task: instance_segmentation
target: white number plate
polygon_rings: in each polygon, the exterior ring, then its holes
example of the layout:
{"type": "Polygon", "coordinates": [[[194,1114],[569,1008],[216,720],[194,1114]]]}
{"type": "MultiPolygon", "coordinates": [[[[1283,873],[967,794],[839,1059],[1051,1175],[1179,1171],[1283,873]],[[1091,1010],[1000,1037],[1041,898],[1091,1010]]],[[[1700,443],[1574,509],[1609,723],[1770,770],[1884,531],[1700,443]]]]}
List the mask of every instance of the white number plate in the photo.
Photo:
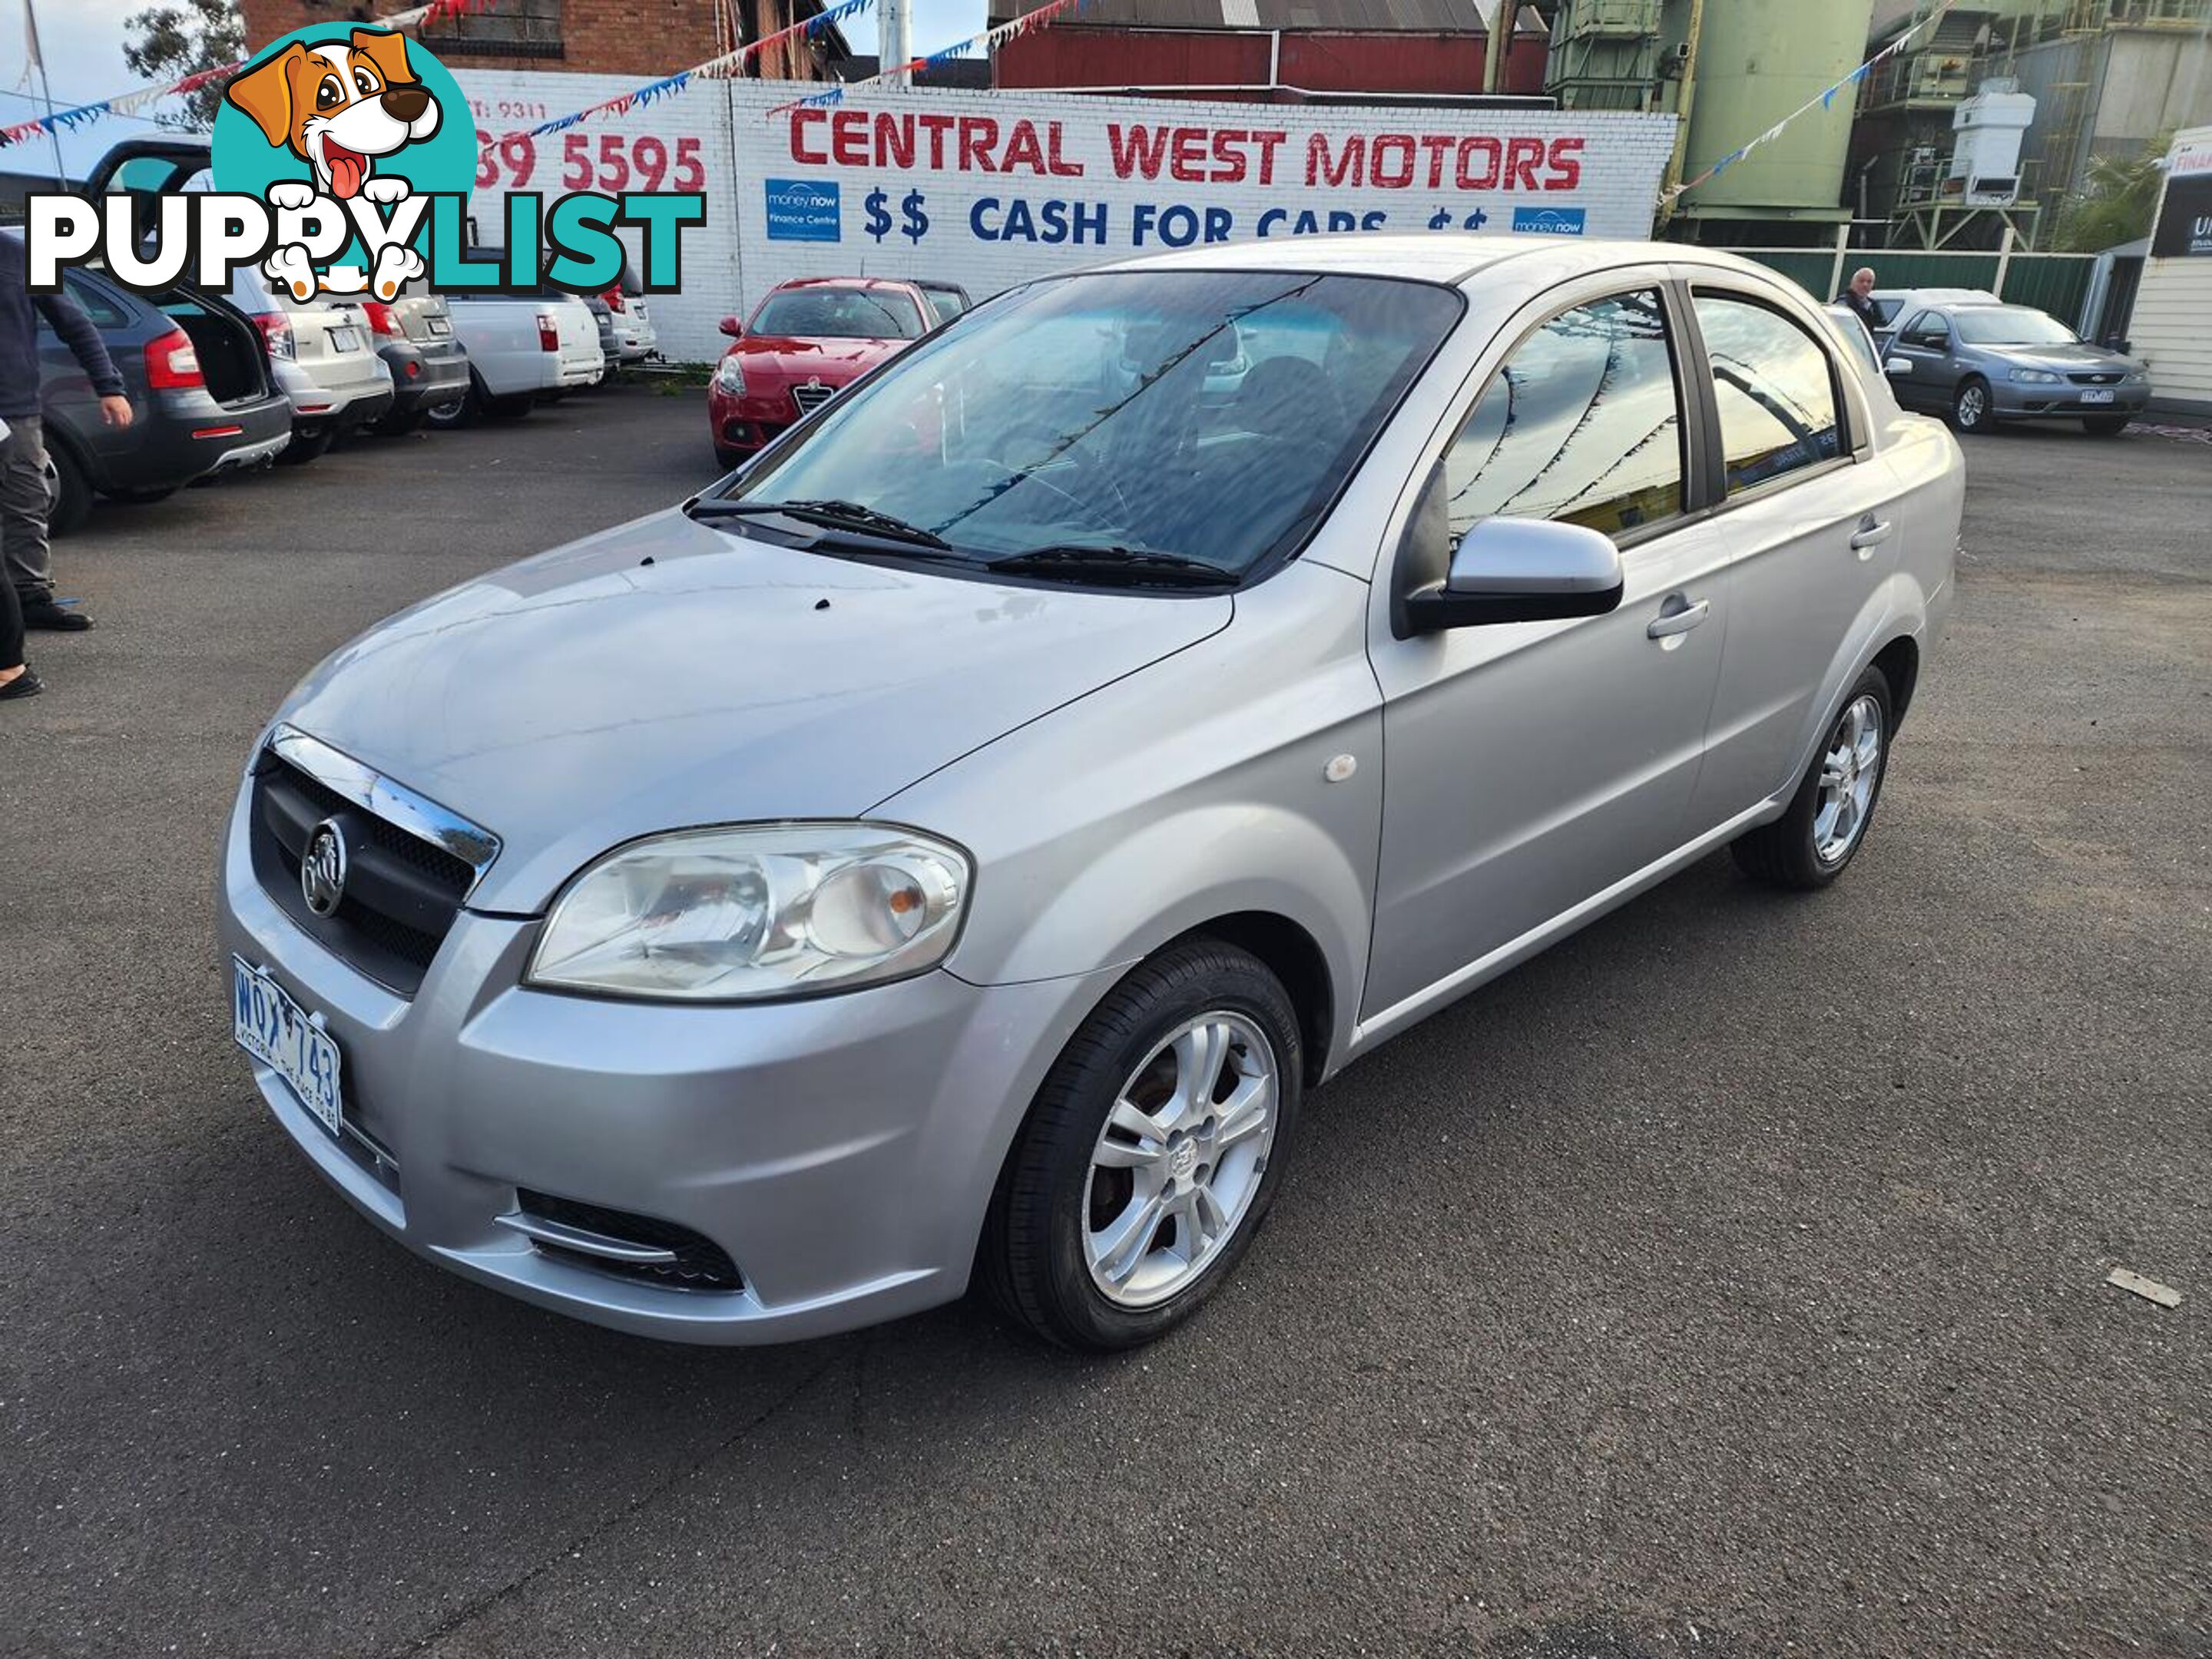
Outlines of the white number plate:
{"type": "Polygon", "coordinates": [[[234,1036],[240,1047],[277,1072],[303,1103],[335,1135],[341,1133],[340,1053],[337,1046],[282,988],[234,957],[234,1036]]]}
{"type": "Polygon", "coordinates": [[[2114,392],[2109,389],[2087,389],[2081,393],[2081,402],[2086,404],[2109,404],[2114,401],[2114,392]]]}
{"type": "Polygon", "coordinates": [[[330,337],[333,350],[341,353],[362,349],[362,337],[357,330],[349,325],[333,330],[330,337]]]}
{"type": "Polygon", "coordinates": [[[451,324],[447,319],[434,316],[428,319],[428,331],[434,336],[443,337],[449,336],[451,332],[451,324]]]}

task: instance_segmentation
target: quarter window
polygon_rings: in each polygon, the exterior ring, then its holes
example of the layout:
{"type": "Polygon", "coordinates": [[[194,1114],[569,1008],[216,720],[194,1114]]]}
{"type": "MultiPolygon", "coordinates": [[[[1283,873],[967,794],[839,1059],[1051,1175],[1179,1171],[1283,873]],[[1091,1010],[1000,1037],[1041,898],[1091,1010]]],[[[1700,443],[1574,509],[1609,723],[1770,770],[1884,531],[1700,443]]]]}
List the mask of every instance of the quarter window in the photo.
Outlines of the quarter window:
{"type": "Polygon", "coordinates": [[[1834,459],[1842,452],[1832,370],[1830,356],[1804,330],[1778,313],[1748,299],[1703,292],[1693,301],[1710,362],[1720,423],[1728,493],[1732,495],[1795,471],[1834,459]]]}
{"type": "Polygon", "coordinates": [[[1638,290],[1578,307],[1547,321],[1518,346],[1481,397],[1445,459],[1450,526],[1455,541],[1484,517],[1503,515],[1561,520],[1619,535],[1681,511],[1684,473],[1680,406],[1662,304],[1656,290],[1638,290]]]}

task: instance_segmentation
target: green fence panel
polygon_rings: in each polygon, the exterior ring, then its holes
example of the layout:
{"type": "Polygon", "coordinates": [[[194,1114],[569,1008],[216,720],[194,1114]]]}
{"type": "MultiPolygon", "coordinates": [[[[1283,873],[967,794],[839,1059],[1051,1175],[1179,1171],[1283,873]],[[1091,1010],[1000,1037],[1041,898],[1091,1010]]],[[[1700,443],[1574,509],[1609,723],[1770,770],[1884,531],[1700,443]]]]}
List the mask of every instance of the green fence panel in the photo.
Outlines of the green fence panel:
{"type": "MultiPolygon", "coordinates": [[[[1878,289],[1962,288],[1995,290],[1999,262],[1996,252],[1850,249],[1843,260],[1841,283],[1861,266],[1875,270],[1878,289]]],[[[2044,310],[2071,326],[2077,325],[2094,270],[2094,258],[2084,255],[2014,253],[2006,265],[2002,299],[2044,310]]],[[[1833,249],[1729,249],[1790,276],[1820,301],[1832,301],[1831,279],[1835,265],[1833,249]]]]}
{"type": "Polygon", "coordinates": [[[2071,326],[2078,327],[2094,263],[2092,258],[2068,256],[2015,256],[2008,267],[2002,297],[2008,301],[2040,309],[2071,326]]]}
{"type": "Polygon", "coordinates": [[[1794,280],[1820,301],[1832,297],[1824,292],[1833,262],[1832,250],[1778,249],[1727,249],[1765,265],[1794,280]]]}

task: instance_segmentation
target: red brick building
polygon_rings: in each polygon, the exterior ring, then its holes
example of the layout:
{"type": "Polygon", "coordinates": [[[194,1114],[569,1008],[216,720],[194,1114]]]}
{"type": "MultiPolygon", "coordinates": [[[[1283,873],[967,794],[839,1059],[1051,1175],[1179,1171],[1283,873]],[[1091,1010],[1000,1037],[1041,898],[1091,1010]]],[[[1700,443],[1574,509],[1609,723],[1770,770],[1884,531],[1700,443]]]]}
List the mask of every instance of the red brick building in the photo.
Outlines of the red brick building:
{"type": "MultiPolygon", "coordinates": [[[[1549,32],[1534,7],[1510,0],[1091,0],[1078,11],[996,49],[993,82],[1000,88],[1065,88],[1250,100],[1340,100],[1348,96],[1455,99],[1486,94],[1529,96],[1542,94],[1549,32]],[[1494,23],[1500,15],[1513,19],[1510,44],[1494,77],[1486,73],[1494,23]]],[[[988,0],[994,26],[1032,10],[1044,0],[988,0]]]]}
{"type": "MultiPolygon", "coordinates": [[[[479,6],[416,32],[448,68],[529,69],[655,77],[697,64],[823,10],[820,0],[487,0],[479,6]]],[[[420,0],[240,0],[249,48],[311,23],[329,21],[370,21],[413,8],[420,0]]],[[[756,56],[745,67],[750,76],[805,80],[830,79],[835,64],[849,53],[847,43],[834,25],[818,35],[793,40],[756,56]]]]}

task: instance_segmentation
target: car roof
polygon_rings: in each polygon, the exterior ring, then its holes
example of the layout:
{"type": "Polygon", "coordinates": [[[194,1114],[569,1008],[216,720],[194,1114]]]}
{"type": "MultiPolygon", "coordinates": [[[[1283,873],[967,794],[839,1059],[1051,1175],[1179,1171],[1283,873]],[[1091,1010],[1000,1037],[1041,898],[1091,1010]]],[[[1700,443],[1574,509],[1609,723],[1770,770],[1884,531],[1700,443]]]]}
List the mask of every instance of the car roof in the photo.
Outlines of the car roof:
{"type": "Polygon", "coordinates": [[[1873,289],[1871,297],[1915,301],[1931,305],[1951,305],[1971,304],[1994,305],[2006,303],[1991,291],[1972,289],[1942,287],[1880,289],[1873,289]]]}
{"type": "Polygon", "coordinates": [[[787,279],[776,284],[770,293],[793,289],[823,287],[852,289],[906,289],[918,285],[903,279],[864,276],[809,276],[787,279]]]}
{"type": "Polygon", "coordinates": [[[1093,270],[1121,270],[1188,269],[1272,270],[1408,278],[1451,285],[1522,262],[1579,270],[1647,264],[1696,264],[1788,285],[1788,279],[1771,268],[1716,248],[1642,240],[1575,237],[1548,234],[1437,232],[1432,233],[1353,233],[1293,236],[1194,248],[1102,264],[1093,270]]]}

